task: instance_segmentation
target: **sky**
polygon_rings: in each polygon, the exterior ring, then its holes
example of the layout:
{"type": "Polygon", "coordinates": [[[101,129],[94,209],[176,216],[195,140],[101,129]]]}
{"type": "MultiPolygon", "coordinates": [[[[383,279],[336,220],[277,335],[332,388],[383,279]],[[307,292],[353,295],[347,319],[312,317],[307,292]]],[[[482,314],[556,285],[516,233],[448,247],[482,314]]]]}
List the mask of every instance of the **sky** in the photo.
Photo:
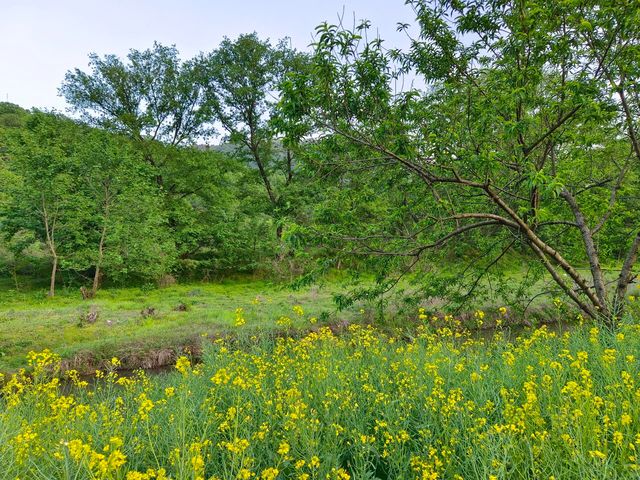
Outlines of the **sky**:
{"type": "Polygon", "coordinates": [[[184,59],[214,49],[224,36],[234,38],[243,33],[257,32],[261,37],[273,40],[289,37],[294,48],[305,50],[311,42],[315,26],[324,21],[337,22],[339,15],[343,15],[348,26],[355,20],[368,19],[379,34],[390,46],[405,46],[409,42],[403,34],[396,32],[397,22],[413,22],[413,11],[400,0],[172,0],[0,0],[0,101],[9,101],[25,108],[55,109],[66,112],[65,100],[57,95],[66,71],[76,68],[87,70],[88,53],[125,55],[131,49],[146,49],[156,41],[168,45],[175,44],[184,59]]]}

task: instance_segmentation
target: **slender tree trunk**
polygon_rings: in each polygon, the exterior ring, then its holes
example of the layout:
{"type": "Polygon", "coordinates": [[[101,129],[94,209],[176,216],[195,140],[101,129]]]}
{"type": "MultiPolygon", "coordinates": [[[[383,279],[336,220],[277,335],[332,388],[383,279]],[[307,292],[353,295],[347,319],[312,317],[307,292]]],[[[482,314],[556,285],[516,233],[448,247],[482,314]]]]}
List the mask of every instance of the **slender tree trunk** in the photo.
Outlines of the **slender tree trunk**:
{"type": "Polygon", "coordinates": [[[55,287],[57,270],[58,262],[58,257],[54,253],[51,272],[50,282],[50,286],[48,296],[50,297],[54,297],[55,295],[55,287]]]}
{"type": "Polygon", "coordinates": [[[42,193],[42,215],[44,223],[46,235],[46,243],[50,251],[52,258],[52,267],[50,281],[50,286],[48,296],[53,298],[55,294],[55,286],[58,263],[58,257],[55,245],[55,233],[57,210],[54,213],[54,215],[51,219],[46,203],[45,197],[42,193]]]}
{"type": "Polygon", "coordinates": [[[93,284],[91,287],[91,292],[94,296],[98,290],[99,287],[100,289],[100,275],[102,275],[102,270],[101,272],[100,267],[102,264],[102,249],[100,249],[100,257],[99,255],[98,260],[96,263],[96,270],[94,274],[93,275],[93,284]]]}
{"type": "Polygon", "coordinates": [[[267,174],[265,167],[259,154],[257,150],[253,152],[254,160],[258,167],[259,172],[271,203],[275,206],[277,200],[272,188],[271,183],[267,174]]]}
{"type": "Polygon", "coordinates": [[[101,268],[104,256],[104,247],[106,238],[108,221],[109,217],[110,203],[111,198],[109,189],[109,185],[105,183],[104,188],[104,192],[105,196],[104,201],[104,209],[103,226],[98,247],[98,258],[96,262],[92,288],[92,294],[95,295],[100,285],[101,268]]]}
{"type": "Polygon", "coordinates": [[[625,296],[629,285],[633,280],[632,269],[637,260],[638,250],[640,246],[640,231],[636,235],[628,252],[619,275],[616,289],[615,304],[615,310],[618,315],[622,313],[624,309],[625,296]]]}
{"type": "Polygon", "coordinates": [[[95,268],[95,271],[92,286],[92,294],[94,295],[96,294],[100,284],[100,275],[101,277],[100,263],[98,263],[95,268]]]}
{"type": "MultiPolygon", "coordinates": [[[[278,200],[272,188],[272,186],[265,167],[263,163],[259,153],[257,147],[252,147],[252,151],[254,159],[258,167],[259,172],[266,190],[271,204],[273,209],[275,210],[278,200]]],[[[281,225],[276,226],[276,235],[278,240],[280,241],[282,237],[283,230],[281,225]]]]}
{"type": "Polygon", "coordinates": [[[599,256],[593,238],[592,232],[587,223],[587,222],[574,197],[568,190],[564,189],[560,194],[568,203],[574,215],[575,220],[582,235],[586,253],[589,262],[595,289],[598,299],[602,306],[603,311],[601,313],[607,317],[609,316],[608,307],[606,301],[606,289],[603,275],[599,260],[599,256]]]}
{"type": "Polygon", "coordinates": [[[20,291],[20,287],[17,274],[17,268],[15,262],[12,267],[12,276],[14,281],[16,292],[20,291]]]}
{"type": "Polygon", "coordinates": [[[99,244],[98,255],[98,259],[95,266],[95,270],[92,287],[92,294],[95,295],[100,285],[101,267],[103,259],[104,253],[104,243],[106,235],[106,222],[103,227],[99,244]]]}

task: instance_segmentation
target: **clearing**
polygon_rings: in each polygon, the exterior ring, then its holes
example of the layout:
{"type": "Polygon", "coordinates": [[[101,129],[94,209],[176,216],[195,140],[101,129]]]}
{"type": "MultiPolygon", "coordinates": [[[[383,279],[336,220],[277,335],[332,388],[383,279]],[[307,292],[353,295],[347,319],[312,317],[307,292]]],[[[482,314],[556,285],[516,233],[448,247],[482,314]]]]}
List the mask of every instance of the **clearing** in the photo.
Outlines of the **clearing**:
{"type": "Polygon", "coordinates": [[[175,353],[184,348],[191,348],[198,345],[200,336],[214,336],[236,328],[237,316],[236,309],[243,308],[240,317],[245,321],[242,331],[250,335],[256,331],[267,332],[292,326],[312,326],[316,318],[326,319],[336,309],[331,296],[342,288],[334,283],[321,287],[316,286],[295,291],[268,282],[251,280],[235,280],[216,283],[197,283],[178,285],[160,289],[118,288],[102,289],[95,299],[83,300],[76,289],[63,291],[54,298],[47,298],[42,290],[32,289],[23,293],[0,288],[0,372],[10,372],[25,365],[25,354],[31,350],[38,351],[48,348],[59,354],[75,368],[86,369],[114,356],[120,357],[132,367],[144,366],[152,368],[171,361],[175,353]],[[87,323],[87,313],[98,312],[94,323],[87,323]],[[294,311],[294,306],[301,306],[302,310],[294,311]],[[153,312],[142,313],[146,309],[153,309],[153,312]]]}

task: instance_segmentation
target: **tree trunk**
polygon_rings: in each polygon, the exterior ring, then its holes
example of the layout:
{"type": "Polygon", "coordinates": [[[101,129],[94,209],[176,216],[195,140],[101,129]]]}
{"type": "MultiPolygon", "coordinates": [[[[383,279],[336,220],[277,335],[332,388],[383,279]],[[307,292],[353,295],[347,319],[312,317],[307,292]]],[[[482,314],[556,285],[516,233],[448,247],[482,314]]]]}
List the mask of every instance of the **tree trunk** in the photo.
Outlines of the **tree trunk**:
{"type": "Polygon", "coordinates": [[[14,281],[16,292],[20,291],[20,287],[18,279],[16,264],[14,263],[12,267],[12,276],[14,281]]]}
{"type": "MultiPolygon", "coordinates": [[[[528,224],[522,220],[519,216],[511,207],[488,186],[483,187],[492,200],[513,219],[527,237],[530,245],[535,246],[543,255],[548,257],[554,261],[576,284],[582,293],[586,295],[593,306],[600,312],[605,311],[604,307],[585,279],[578,272],[575,268],[554,249],[535,234],[528,224]]],[[[570,297],[584,310],[583,306],[572,296],[570,297]]],[[[553,276],[557,283],[562,286],[558,279],[559,277],[553,276]]],[[[585,313],[591,314],[588,308],[585,313]]],[[[538,251],[534,249],[539,256],[538,251]]]]}
{"type": "Polygon", "coordinates": [[[640,231],[636,235],[628,252],[619,275],[616,290],[616,294],[614,308],[614,310],[618,316],[623,312],[624,308],[625,297],[629,284],[633,281],[634,277],[632,273],[632,269],[636,262],[637,258],[638,250],[640,247],[640,231]]]}
{"type": "Polygon", "coordinates": [[[48,294],[49,297],[54,297],[55,295],[55,287],[56,277],[57,271],[58,259],[57,255],[53,254],[53,260],[50,281],[50,286],[48,294]]]}
{"type": "Polygon", "coordinates": [[[95,296],[100,285],[100,279],[101,275],[100,264],[96,265],[93,281],[92,286],[92,294],[95,296]]]}
{"type": "MultiPolygon", "coordinates": [[[[55,241],[56,213],[51,219],[46,203],[44,194],[42,194],[42,218],[43,218],[46,235],[46,242],[52,257],[52,268],[50,282],[50,286],[48,296],[52,298],[55,294],[55,285],[58,262],[58,257],[55,245],[55,241]]],[[[53,212],[57,212],[56,208],[53,212]]]]}
{"type": "Polygon", "coordinates": [[[103,260],[104,252],[104,245],[106,234],[106,220],[103,227],[99,244],[98,259],[95,266],[95,270],[92,287],[92,294],[95,295],[100,286],[101,270],[101,265],[103,260]]]}
{"type": "Polygon", "coordinates": [[[603,275],[599,260],[598,252],[594,242],[592,232],[587,223],[587,222],[574,197],[568,190],[564,189],[560,194],[568,203],[574,215],[575,220],[582,235],[586,253],[590,266],[595,291],[601,306],[601,313],[607,317],[609,316],[608,307],[606,301],[606,289],[603,275]]]}

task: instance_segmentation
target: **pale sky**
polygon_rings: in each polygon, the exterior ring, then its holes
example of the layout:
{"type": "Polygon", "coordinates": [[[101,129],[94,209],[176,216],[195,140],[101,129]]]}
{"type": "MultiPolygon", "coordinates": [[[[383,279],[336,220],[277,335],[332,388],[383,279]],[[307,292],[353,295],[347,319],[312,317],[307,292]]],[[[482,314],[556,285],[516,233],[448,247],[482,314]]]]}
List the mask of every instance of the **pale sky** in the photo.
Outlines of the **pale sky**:
{"type": "Polygon", "coordinates": [[[256,32],[263,38],[278,39],[289,36],[295,49],[306,49],[311,41],[315,26],[325,20],[335,23],[343,10],[347,25],[351,25],[354,18],[371,20],[373,26],[390,46],[406,46],[408,42],[404,35],[396,32],[397,22],[413,23],[413,11],[401,0],[208,0],[0,0],[0,101],[9,101],[26,108],[66,109],[65,101],[56,94],[66,71],[77,67],[86,70],[89,53],[126,55],[129,49],[146,49],[156,40],[167,45],[175,44],[184,59],[201,52],[213,50],[225,35],[232,38],[242,33],[256,32]]]}

